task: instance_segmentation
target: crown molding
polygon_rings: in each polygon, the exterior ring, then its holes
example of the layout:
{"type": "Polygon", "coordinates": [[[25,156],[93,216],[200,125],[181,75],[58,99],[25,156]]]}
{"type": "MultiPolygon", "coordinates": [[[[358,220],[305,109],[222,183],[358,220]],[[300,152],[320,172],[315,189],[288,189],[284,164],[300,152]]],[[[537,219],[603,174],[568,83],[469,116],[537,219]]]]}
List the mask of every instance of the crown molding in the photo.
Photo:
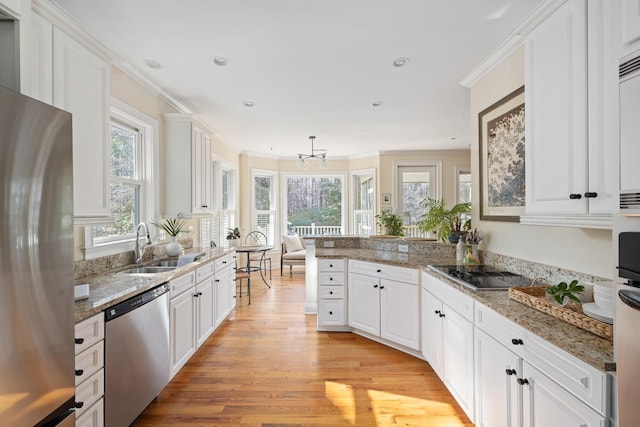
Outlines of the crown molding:
{"type": "Polygon", "coordinates": [[[509,56],[524,44],[524,38],[530,32],[563,4],[567,0],[547,0],[534,9],[520,25],[511,33],[507,39],[473,70],[459,82],[460,85],[467,88],[471,87],[494,68],[505,60],[509,56]]]}

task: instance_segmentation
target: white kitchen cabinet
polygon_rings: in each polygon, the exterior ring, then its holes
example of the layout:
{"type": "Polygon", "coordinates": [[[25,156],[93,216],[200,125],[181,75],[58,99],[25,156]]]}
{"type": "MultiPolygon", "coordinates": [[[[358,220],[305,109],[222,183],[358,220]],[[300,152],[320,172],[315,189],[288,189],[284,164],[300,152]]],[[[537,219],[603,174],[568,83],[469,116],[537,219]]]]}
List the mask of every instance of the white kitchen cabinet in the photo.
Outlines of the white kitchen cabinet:
{"type": "Polygon", "coordinates": [[[73,131],[74,215],[76,225],[103,223],[111,218],[109,175],[108,163],[109,159],[109,62],[90,50],[60,29],[53,26],[53,105],[73,114],[73,131]]]}
{"type": "Polygon", "coordinates": [[[531,224],[573,226],[595,228],[611,228],[611,213],[613,209],[613,164],[612,150],[606,148],[603,128],[604,114],[602,103],[606,75],[603,63],[602,31],[603,27],[598,10],[603,6],[600,0],[589,2],[589,16],[586,0],[568,0],[525,36],[526,172],[526,215],[520,218],[522,223],[531,224]]]}
{"type": "Polygon", "coordinates": [[[320,259],[318,262],[318,303],[317,330],[346,330],[347,323],[345,309],[345,275],[346,271],[344,259],[320,259]]]}
{"type": "Polygon", "coordinates": [[[197,343],[197,347],[200,347],[213,332],[216,326],[215,319],[216,321],[215,310],[216,307],[214,281],[213,277],[209,277],[196,285],[196,301],[197,305],[196,310],[197,320],[196,325],[197,343]]]}
{"type": "Polygon", "coordinates": [[[606,419],[579,400],[526,361],[524,361],[522,377],[523,401],[523,427],[601,427],[606,425],[606,419]]]}
{"type": "Polygon", "coordinates": [[[214,208],[213,204],[212,181],[212,141],[211,136],[195,123],[191,114],[168,113],[164,115],[165,131],[165,166],[164,170],[166,187],[165,216],[175,216],[181,212],[188,216],[195,214],[211,214],[214,208]]]}
{"type": "Polygon", "coordinates": [[[520,406],[522,389],[517,382],[518,375],[522,375],[522,360],[514,353],[499,343],[477,327],[474,332],[475,336],[475,383],[476,417],[475,422],[478,427],[490,427],[494,426],[517,427],[521,425],[521,415],[520,406]]]}
{"type": "Polygon", "coordinates": [[[170,309],[170,364],[171,368],[170,377],[172,378],[186,363],[195,352],[197,347],[195,314],[196,308],[194,301],[194,295],[195,283],[175,296],[173,289],[177,282],[184,281],[184,276],[180,278],[170,282],[172,289],[171,297],[169,305],[170,309]]]}
{"type": "Polygon", "coordinates": [[[215,323],[216,327],[222,323],[230,313],[235,306],[235,281],[232,280],[233,276],[232,267],[232,255],[226,255],[215,261],[214,289],[216,296],[216,316],[215,323]]]}
{"type": "Polygon", "coordinates": [[[438,279],[425,273],[423,277],[423,287],[422,291],[423,311],[422,351],[425,359],[429,362],[470,419],[474,418],[474,368],[473,364],[474,350],[473,343],[473,324],[467,316],[473,312],[473,302],[469,297],[445,284],[438,279]],[[455,310],[456,305],[467,307],[462,314],[455,310]]]}
{"type": "Polygon", "coordinates": [[[0,3],[0,12],[4,12],[9,15],[15,17],[20,17],[22,10],[22,0],[2,0],[0,3]]]}
{"type": "Polygon", "coordinates": [[[104,313],[101,312],[75,325],[75,348],[76,426],[91,426],[100,427],[104,425],[104,411],[103,406],[104,384],[104,313]]]}
{"type": "Polygon", "coordinates": [[[349,261],[348,306],[348,324],[355,329],[387,340],[413,350],[420,350],[420,329],[418,271],[414,269],[357,261],[349,261]],[[383,277],[393,277],[398,280],[390,280],[383,277]],[[409,282],[399,281],[403,278],[409,282]]]}
{"type": "Polygon", "coordinates": [[[514,410],[519,423],[525,426],[603,426],[609,410],[608,398],[610,385],[606,374],[595,369],[507,319],[482,304],[475,303],[476,344],[476,386],[478,425],[514,425],[514,410]],[[514,378],[520,390],[514,389],[514,378]],[[506,371],[514,368],[515,373],[506,371]],[[509,405],[504,404],[507,397],[509,405]]]}
{"type": "Polygon", "coordinates": [[[29,51],[30,55],[29,59],[30,63],[28,70],[22,70],[22,73],[27,75],[28,83],[22,87],[25,94],[48,104],[53,104],[53,24],[34,11],[30,16],[29,51]]]}
{"type": "Polygon", "coordinates": [[[621,22],[621,54],[624,56],[636,51],[640,48],[640,3],[636,0],[620,0],[621,8],[619,18],[621,22]]]}

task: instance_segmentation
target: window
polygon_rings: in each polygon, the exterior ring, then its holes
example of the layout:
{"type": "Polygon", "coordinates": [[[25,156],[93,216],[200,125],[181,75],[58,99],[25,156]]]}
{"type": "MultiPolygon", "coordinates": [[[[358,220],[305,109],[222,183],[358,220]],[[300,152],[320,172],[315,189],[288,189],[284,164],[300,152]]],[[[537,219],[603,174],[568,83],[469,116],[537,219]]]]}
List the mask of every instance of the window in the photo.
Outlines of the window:
{"type": "Polygon", "coordinates": [[[276,172],[254,170],[252,174],[253,176],[253,184],[252,188],[254,204],[253,207],[253,229],[248,231],[260,231],[266,235],[268,244],[275,244],[277,232],[277,176],[276,172]]]}
{"type": "Polygon", "coordinates": [[[132,249],[134,245],[136,225],[147,220],[147,226],[152,226],[148,221],[153,218],[158,210],[155,197],[157,177],[155,177],[154,158],[157,158],[157,145],[154,141],[157,134],[158,125],[156,121],[116,100],[112,100],[109,148],[109,161],[111,209],[114,220],[113,224],[106,224],[85,228],[85,258],[89,259],[132,249]]]}
{"type": "Polygon", "coordinates": [[[351,183],[352,187],[351,191],[352,197],[352,211],[351,234],[358,235],[368,236],[375,233],[375,185],[374,170],[367,171],[353,172],[351,183]]]}
{"type": "Polygon", "coordinates": [[[303,235],[343,234],[344,228],[344,213],[343,186],[345,181],[343,176],[329,175],[316,176],[302,175],[291,175],[285,177],[286,187],[286,216],[284,220],[287,224],[288,232],[303,235]]]}
{"type": "Polygon", "coordinates": [[[462,203],[471,202],[472,181],[470,168],[468,167],[457,167],[456,169],[457,199],[456,203],[462,203]]]}
{"type": "Polygon", "coordinates": [[[420,165],[396,165],[397,198],[396,207],[398,214],[403,217],[403,222],[405,226],[415,226],[420,220],[423,214],[423,210],[419,205],[426,197],[436,198],[440,198],[440,167],[439,162],[435,163],[420,165]]]}
{"type": "Polygon", "coordinates": [[[229,229],[236,227],[236,219],[237,213],[236,209],[237,201],[237,194],[236,189],[237,185],[236,170],[232,167],[216,159],[213,164],[214,190],[214,201],[213,228],[210,235],[209,240],[203,240],[201,236],[201,241],[206,243],[211,240],[213,240],[222,247],[228,248],[228,242],[226,239],[226,235],[229,229]]]}

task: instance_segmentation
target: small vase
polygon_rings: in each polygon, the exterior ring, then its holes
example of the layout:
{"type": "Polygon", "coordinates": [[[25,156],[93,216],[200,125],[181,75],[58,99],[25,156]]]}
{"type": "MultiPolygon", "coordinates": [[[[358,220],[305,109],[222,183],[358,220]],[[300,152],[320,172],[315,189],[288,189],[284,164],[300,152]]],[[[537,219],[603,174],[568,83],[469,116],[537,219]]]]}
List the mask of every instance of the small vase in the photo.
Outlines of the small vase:
{"type": "Polygon", "coordinates": [[[238,247],[238,240],[240,239],[228,239],[229,248],[233,248],[238,247]]]}
{"type": "Polygon", "coordinates": [[[176,256],[180,255],[183,249],[181,245],[177,242],[177,237],[175,236],[171,238],[174,240],[165,246],[165,251],[168,256],[176,256]]]}

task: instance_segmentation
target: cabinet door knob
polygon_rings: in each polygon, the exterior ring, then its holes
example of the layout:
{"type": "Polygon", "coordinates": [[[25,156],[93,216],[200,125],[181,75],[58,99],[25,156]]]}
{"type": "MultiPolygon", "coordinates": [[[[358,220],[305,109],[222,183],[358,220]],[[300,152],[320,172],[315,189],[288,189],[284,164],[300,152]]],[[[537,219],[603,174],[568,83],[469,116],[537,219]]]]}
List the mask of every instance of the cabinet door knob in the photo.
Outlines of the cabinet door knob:
{"type": "Polygon", "coordinates": [[[329,281],[333,281],[333,277],[331,277],[330,276],[329,281]]]}
{"type": "Polygon", "coordinates": [[[439,310],[435,310],[434,314],[435,312],[435,314],[439,314],[442,312],[439,310]]]}
{"type": "Polygon", "coordinates": [[[384,286],[382,285],[381,284],[380,289],[384,289],[384,286]]]}
{"type": "Polygon", "coordinates": [[[529,383],[527,379],[519,378],[518,377],[517,382],[520,385],[528,385],[529,383]]]}
{"type": "Polygon", "coordinates": [[[569,197],[572,200],[577,200],[582,198],[582,195],[578,193],[572,193],[574,194],[570,194],[569,197]]]}
{"type": "Polygon", "coordinates": [[[517,374],[515,369],[506,369],[506,373],[508,376],[512,375],[516,375],[517,374]]]}
{"type": "Polygon", "coordinates": [[[84,370],[80,369],[76,370],[75,371],[75,375],[78,376],[82,376],[84,372],[84,370]]]}
{"type": "Polygon", "coordinates": [[[585,192],[584,197],[587,198],[595,198],[597,197],[597,193],[595,192],[585,192]]]}
{"type": "Polygon", "coordinates": [[[331,311],[328,312],[330,313],[328,314],[333,315],[333,312],[331,311]]]}
{"type": "Polygon", "coordinates": [[[381,273],[381,269],[377,269],[376,273],[377,271],[377,273],[381,273]]]}
{"type": "Polygon", "coordinates": [[[524,344],[522,339],[517,339],[515,338],[511,340],[512,344],[515,345],[522,345],[524,344]]]}
{"type": "Polygon", "coordinates": [[[77,338],[74,340],[75,344],[79,344],[77,345],[83,344],[84,340],[84,338],[77,338]]]}
{"type": "Polygon", "coordinates": [[[333,291],[329,291],[329,294],[332,295],[333,295],[333,291]]]}
{"type": "Polygon", "coordinates": [[[375,285],[372,287],[377,288],[378,288],[378,285],[375,285]]]}
{"type": "Polygon", "coordinates": [[[84,402],[76,402],[75,405],[75,407],[79,409],[83,407],[84,406],[84,402]]]}
{"type": "Polygon", "coordinates": [[[329,264],[329,267],[332,268],[333,268],[333,264],[329,264]]]}
{"type": "Polygon", "coordinates": [[[439,317],[444,318],[445,316],[445,314],[443,313],[439,313],[439,317]]]}

